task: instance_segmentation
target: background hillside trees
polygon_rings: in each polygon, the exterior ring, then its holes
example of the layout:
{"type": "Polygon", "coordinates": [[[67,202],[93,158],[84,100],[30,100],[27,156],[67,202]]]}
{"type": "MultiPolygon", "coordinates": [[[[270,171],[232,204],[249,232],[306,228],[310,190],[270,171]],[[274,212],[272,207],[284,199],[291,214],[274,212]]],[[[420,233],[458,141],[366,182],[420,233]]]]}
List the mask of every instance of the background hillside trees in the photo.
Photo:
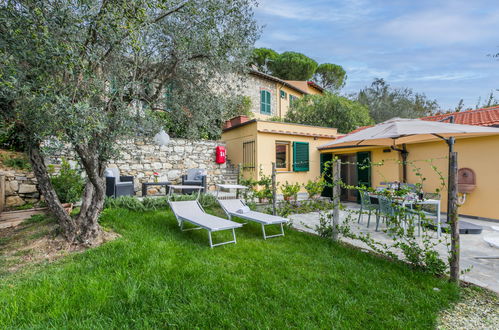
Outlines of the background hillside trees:
{"type": "Polygon", "coordinates": [[[245,68],[258,31],[252,12],[253,0],[176,0],[168,1],[156,0],[118,1],[98,0],[66,1],[13,0],[0,3],[0,117],[8,125],[15,125],[28,154],[41,191],[51,211],[59,221],[62,233],[71,243],[90,245],[99,241],[102,233],[97,220],[103,207],[105,182],[103,176],[108,160],[118,154],[117,141],[159,131],[160,125],[150,120],[149,112],[163,112],[173,126],[183,127],[183,135],[191,137],[208,136],[220,128],[211,126],[225,111],[221,106],[223,97],[213,91],[212,85],[225,86],[226,77],[245,68]],[[44,160],[43,142],[52,137],[70,144],[79,159],[87,178],[79,215],[74,219],[65,212],[52,185],[44,160]]]}
{"type": "Polygon", "coordinates": [[[337,128],[340,133],[347,133],[361,126],[373,124],[373,121],[370,116],[368,108],[357,102],[335,94],[329,93],[322,95],[308,95],[295,101],[287,113],[284,121],[311,125],[337,128]]]}
{"type": "Polygon", "coordinates": [[[273,60],[269,62],[269,66],[273,75],[285,80],[309,80],[313,75],[318,65],[316,61],[312,59],[301,53],[293,52],[288,51],[283,53],[278,56],[273,60]]]}
{"type": "Polygon", "coordinates": [[[331,92],[338,91],[344,86],[347,78],[346,73],[342,66],[336,64],[328,63],[323,63],[318,66],[313,76],[313,80],[321,86],[331,92]]]}
{"type": "Polygon", "coordinates": [[[425,94],[413,92],[410,88],[395,88],[390,86],[385,80],[376,78],[370,86],[363,89],[357,95],[356,100],[368,108],[370,115],[376,123],[379,123],[395,117],[408,118],[417,118],[430,115],[438,110],[439,106],[436,100],[428,99],[425,94]]]}
{"type": "Polygon", "coordinates": [[[286,80],[308,80],[312,79],[322,87],[332,92],[337,92],[344,86],[347,77],[344,69],[340,65],[329,63],[325,63],[318,65],[316,61],[300,53],[287,51],[280,54],[271,49],[265,48],[255,48],[253,51],[250,64],[255,66],[257,70],[277,77],[286,80]]]}

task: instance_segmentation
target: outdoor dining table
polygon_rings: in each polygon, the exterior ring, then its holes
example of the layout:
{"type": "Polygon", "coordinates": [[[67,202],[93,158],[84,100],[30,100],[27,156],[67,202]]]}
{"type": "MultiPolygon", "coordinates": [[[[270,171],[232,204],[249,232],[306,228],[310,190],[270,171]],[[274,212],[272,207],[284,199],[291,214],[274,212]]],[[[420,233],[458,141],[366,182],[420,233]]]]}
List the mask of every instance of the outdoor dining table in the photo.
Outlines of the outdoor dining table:
{"type": "MultiPolygon", "coordinates": [[[[408,206],[421,205],[435,205],[437,209],[436,211],[437,221],[437,234],[440,238],[442,233],[441,224],[441,201],[436,199],[425,199],[421,200],[417,199],[411,200],[404,198],[393,198],[394,202],[401,204],[404,207],[408,206]]],[[[379,204],[379,195],[375,194],[371,194],[369,195],[374,204],[379,204]],[[373,198],[375,201],[374,203],[373,198]]]]}

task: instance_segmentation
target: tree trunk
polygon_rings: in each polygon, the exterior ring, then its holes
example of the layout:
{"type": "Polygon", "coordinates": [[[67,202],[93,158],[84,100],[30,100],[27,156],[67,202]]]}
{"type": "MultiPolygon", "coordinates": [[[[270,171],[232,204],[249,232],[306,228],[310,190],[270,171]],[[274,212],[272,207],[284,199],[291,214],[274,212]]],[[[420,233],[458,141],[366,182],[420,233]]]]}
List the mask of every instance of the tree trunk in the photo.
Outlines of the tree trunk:
{"type": "Polygon", "coordinates": [[[98,219],[104,205],[105,197],[105,183],[103,175],[105,165],[104,161],[99,160],[98,153],[95,148],[88,146],[80,145],[76,145],[75,149],[79,157],[86,172],[88,180],[84,191],[80,213],[77,219],[78,224],[80,228],[80,234],[78,238],[81,243],[88,246],[100,243],[102,231],[98,223],[98,219]]]}
{"type": "Polygon", "coordinates": [[[28,155],[30,159],[31,165],[38,182],[38,186],[41,192],[44,197],[50,211],[57,219],[63,235],[69,243],[75,243],[75,240],[78,234],[78,228],[76,222],[66,211],[62,205],[53,187],[40,149],[40,145],[36,142],[30,144],[27,149],[28,155]]]}

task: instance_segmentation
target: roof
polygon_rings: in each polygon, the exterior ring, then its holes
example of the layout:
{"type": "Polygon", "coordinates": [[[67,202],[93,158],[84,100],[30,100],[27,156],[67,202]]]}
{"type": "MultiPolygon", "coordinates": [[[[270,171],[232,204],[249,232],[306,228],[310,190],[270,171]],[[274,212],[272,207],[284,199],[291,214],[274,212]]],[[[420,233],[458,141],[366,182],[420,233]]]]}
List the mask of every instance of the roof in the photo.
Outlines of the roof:
{"type": "MultiPolygon", "coordinates": [[[[249,73],[271,81],[279,83],[298,92],[302,94],[309,94],[306,90],[306,88],[299,88],[301,87],[288,83],[290,82],[281,79],[262,72],[258,71],[254,69],[250,69],[249,73]]],[[[304,80],[305,86],[306,87],[306,83],[304,80]]]]}
{"type": "MultiPolygon", "coordinates": [[[[272,123],[276,125],[276,127],[283,126],[291,126],[308,127],[312,129],[317,128],[324,128],[332,130],[337,130],[334,128],[317,126],[302,124],[284,122],[274,121],[256,119],[252,119],[241,123],[224,129],[221,131],[225,132],[244,126],[254,123],[259,122],[263,122],[272,123]]],[[[268,129],[262,128],[264,129],[258,129],[258,132],[267,133],[271,133],[291,135],[298,135],[318,137],[331,138],[336,139],[338,134],[326,134],[314,133],[311,131],[308,133],[294,131],[279,129],[268,129]]]]}
{"type": "Polygon", "coordinates": [[[324,92],[324,88],[320,86],[316,83],[312,81],[308,81],[307,83],[308,85],[313,87],[321,92],[321,93],[324,92]]]}
{"type": "Polygon", "coordinates": [[[423,120],[438,121],[450,116],[454,116],[454,123],[459,124],[475,125],[484,126],[490,126],[499,125],[499,105],[494,107],[484,108],[478,109],[459,112],[450,113],[434,115],[420,118],[423,120]]]}
{"type": "MultiPolygon", "coordinates": [[[[320,92],[323,93],[324,91],[324,89],[312,81],[306,81],[290,80],[286,80],[286,84],[287,83],[296,87],[297,88],[304,90],[308,90],[311,87],[316,89],[320,92]]],[[[311,94],[309,93],[307,91],[307,94],[311,94]]]]}
{"type": "MultiPolygon", "coordinates": [[[[435,121],[439,121],[451,116],[454,116],[454,123],[459,124],[469,125],[486,126],[499,126],[499,106],[493,106],[495,107],[484,108],[471,110],[460,112],[447,113],[424,117],[418,118],[422,120],[435,121]]],[[[368,126],[361,126],[350,132],[341,136],[338,136],[338,138],[358,132],[362,130],[374,126],[370,125],[368,126]]]]}
{"type": "Polygon", "coordinates": [[[258,129],[258,132],[265,133],[280,134],[287,135],[291,135],[304,136],[322,138],[331,138],[336,139],[336,135],[324,134],[308,133],[291,131],[264,129],[258,129]]]}

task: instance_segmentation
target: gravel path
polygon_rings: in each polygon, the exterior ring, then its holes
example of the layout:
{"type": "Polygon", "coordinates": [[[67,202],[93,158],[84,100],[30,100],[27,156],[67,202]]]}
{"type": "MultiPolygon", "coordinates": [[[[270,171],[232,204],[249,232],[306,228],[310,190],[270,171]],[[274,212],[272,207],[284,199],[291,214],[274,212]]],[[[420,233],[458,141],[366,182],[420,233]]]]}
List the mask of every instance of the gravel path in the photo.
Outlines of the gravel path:
{"type": "Polygon", "coordinates": [[[499,296],[490,291],[474,287],[463,288],[463,299],[448,310],[441,312],[437,329],[499,329],[499,296]]]}

